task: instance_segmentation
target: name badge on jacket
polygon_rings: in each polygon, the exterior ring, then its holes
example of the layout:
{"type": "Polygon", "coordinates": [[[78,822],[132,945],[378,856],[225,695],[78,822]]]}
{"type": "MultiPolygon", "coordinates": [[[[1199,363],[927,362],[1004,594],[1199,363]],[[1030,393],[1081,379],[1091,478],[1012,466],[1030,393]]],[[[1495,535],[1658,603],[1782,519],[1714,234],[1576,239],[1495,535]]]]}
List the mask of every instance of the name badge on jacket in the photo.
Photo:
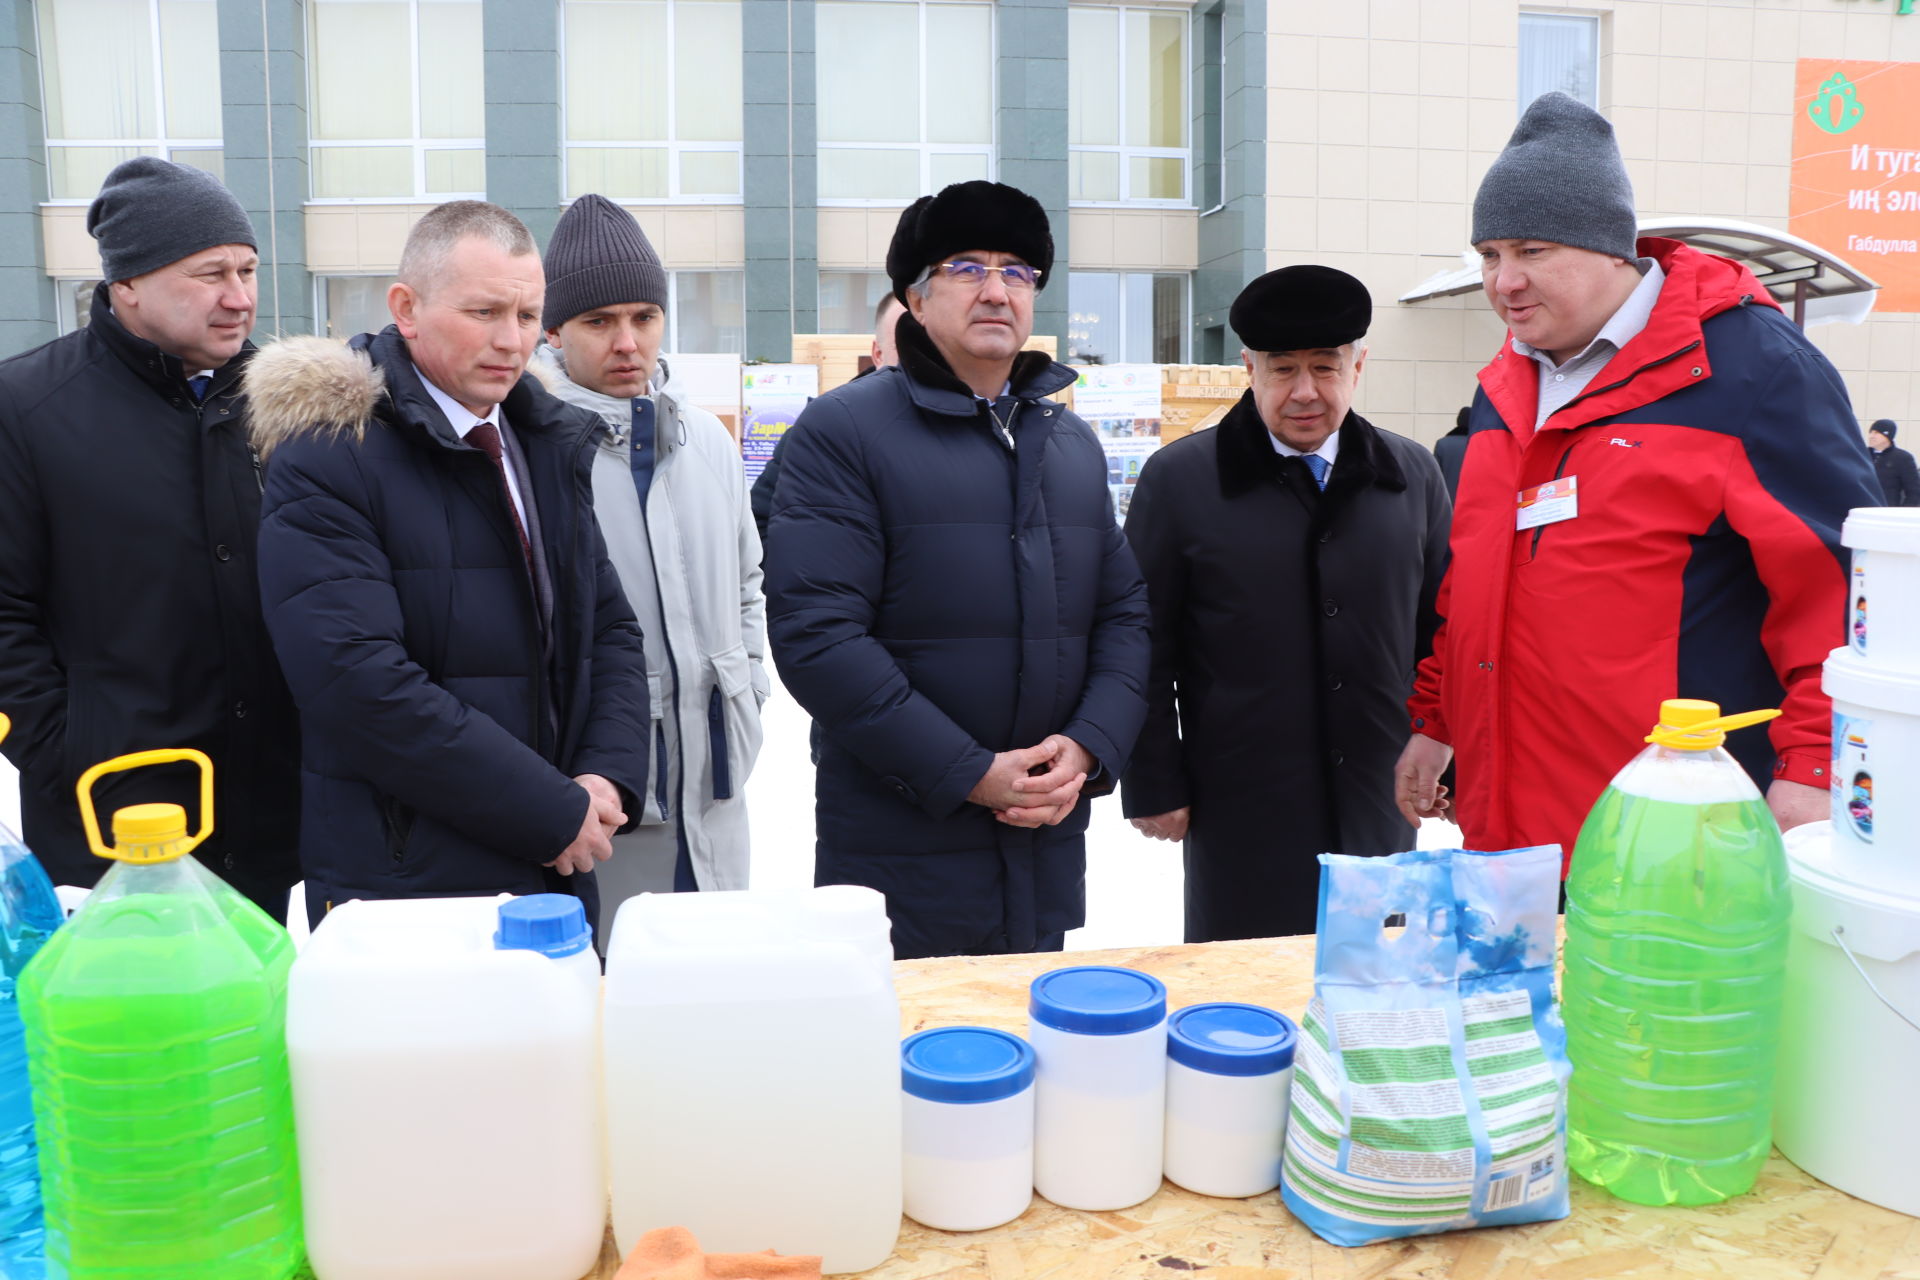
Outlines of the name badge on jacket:
{"type": "Polygon", "coordinates": [[[1575,518],[1578,513],[1577,477],[1569,475],[1517,493],[1516,531],[1522,531],[1575,518]]]}

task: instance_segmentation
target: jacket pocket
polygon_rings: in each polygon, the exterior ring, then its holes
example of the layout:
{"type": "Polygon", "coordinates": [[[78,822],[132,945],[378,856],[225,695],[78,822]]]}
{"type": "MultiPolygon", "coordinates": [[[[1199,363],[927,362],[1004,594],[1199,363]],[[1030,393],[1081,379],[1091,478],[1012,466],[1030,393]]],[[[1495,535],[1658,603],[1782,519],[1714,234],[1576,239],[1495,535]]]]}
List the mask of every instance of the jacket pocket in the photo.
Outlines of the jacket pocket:
{"type": "Polygon", "coordinates": [[[411,807],[381,792],[376,799],[391,861],[396,867],[404,862],[408,843],[411,836],[416,814],[411,807]]]}
{"type": "Polygon", "coordinates": [[[665,676],[650,671],[647,678],[649,695],[649,737],[651,757],[646,793],[642,799],[640,825],[658,825],[667,822],[672,814],[669,794],[670,764],[665,728],[666,702],[664,688],[665,676]]]}
{"type": "Polygon", "coordinates": [[[750,774],[761,747],[763,735],[759,712],[760,697],[755,688],[752,662],[742,644],[711,656],[715,682],[709,698],[708,715],[709,744],[714,800],[732,799],[750,774]]]}

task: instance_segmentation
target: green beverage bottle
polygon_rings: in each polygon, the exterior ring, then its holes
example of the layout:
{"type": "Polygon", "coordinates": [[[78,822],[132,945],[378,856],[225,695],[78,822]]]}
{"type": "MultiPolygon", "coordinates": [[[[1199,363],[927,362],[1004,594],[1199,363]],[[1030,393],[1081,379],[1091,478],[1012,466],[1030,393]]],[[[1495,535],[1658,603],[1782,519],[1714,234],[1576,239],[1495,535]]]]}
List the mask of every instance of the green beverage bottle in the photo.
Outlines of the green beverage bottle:
{"type": "Polygon", "coordinates": [[[1791,906],[1786,861],[1779,828],[1753,782],[1722,746],[1726,730],[1778,716],[1776,710],[1722,718],[1714,703],[1679,699],[1666,701],[1650,744],[1615,777],[1581,828],[1568,876],[1563,1005],[1573,1072],[1569,1093],[1568,1159],[1574,1173],[1626,1200],[1648,1205],[1713,1203],[1750,1190],[1770,1149],[1773,1087],[1791,906]]]}
{"type": "Polygon", "coordinates": [[[294,950],[285,930],[187,853],[212,831],[212,764],[201,752],[167,750],[122,757],[87,771],[78,785],[83,822],[95,853],[118,860],[85,904],[34,958],[18,985],[39,1131],[49,1278],[78,1280],[286,1280],[302,1267],[301,1214],[285,1036],[286,987],[294,950]],[[181,806],[151,803],[120,809],[113,818],[114,848],[103,847],[91,802],[91,784],[105,773],[185,759],[201,767],[201,830],[189,837],[181,806]]]}

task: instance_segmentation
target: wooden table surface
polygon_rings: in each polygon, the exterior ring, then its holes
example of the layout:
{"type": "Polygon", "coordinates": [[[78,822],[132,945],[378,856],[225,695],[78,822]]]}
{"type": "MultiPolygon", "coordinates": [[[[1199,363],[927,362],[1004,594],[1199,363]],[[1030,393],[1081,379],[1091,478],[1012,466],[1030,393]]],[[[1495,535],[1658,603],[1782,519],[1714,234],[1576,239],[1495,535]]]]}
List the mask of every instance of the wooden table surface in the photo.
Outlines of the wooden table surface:
{"type": "MultiPolygon", "coordinates": [[[[1347,1250],[1325,1243],[1293,1219],[1275,1191],[1246,1200],[1215,1200],[1166,1184],[1150,1201],[1121,1212],[1090,1213],[1059,1208],[1037,1197],[1022,1218],[995,1230],[961,1234],[936,1231],[906,1220],[892,1259],[864,1275],[875,1280],[1092,1280],[1197,1274],[1213,1280],[1575,1280],[1726,1277],[1730,1280],[1920,1280],[1920,1220],[1854,1199],[1814,1179],[1775,1153],[1750,1194],[1705,1208],[1649,1208],[1622,1202],[1574,1177],[1571,1216],[1559,1222],[1421,1237],[1347,1250]]],[[[1207,1001],[1238,1000],[1270,1006],[1298,1020],[1311,997],[1314,938],[1309,937],[1059,954],[905,961],[895,965],[904,1032],[967,1023],[1025,1033],[1027,986],[1036,975],[1066,963],[1122,965],[1151,973],[1167,985],[1170,1009],[1207,1001]]],[[[585,1280],[611,1280],[618,1261],[610,1241],[599,1268],[585,1280]]]]}

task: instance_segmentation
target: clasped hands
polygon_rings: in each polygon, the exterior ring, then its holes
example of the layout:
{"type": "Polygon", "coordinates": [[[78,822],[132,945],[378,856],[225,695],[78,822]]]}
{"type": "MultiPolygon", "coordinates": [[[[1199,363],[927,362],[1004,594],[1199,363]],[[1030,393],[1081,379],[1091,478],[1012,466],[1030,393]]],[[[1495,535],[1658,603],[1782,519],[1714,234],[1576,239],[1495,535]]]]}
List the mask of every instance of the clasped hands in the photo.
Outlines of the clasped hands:
{"type": "Polygon", "coordinates": [[[612,855],[611,837],[627,822],[616,787],[606,778],[593,774],[577,775],[573,780],[588,793],[589,805],[578,834],[555,861],[546,864],[564,875],[592,871],[595,863],[609,860],[612,855]]]}
{"type": "Polygon", "coordinates": [[[988,771],[968,794],[968,801],[993,810],[997,820],[1009,825],[1032,828],[1057,825],[1071,813],[1078,802],[1084,782],[1098,767],[1093,757],[1080,744],[1062,734],[1052,734],[1034,747],[997,753],[988,771]]]}

